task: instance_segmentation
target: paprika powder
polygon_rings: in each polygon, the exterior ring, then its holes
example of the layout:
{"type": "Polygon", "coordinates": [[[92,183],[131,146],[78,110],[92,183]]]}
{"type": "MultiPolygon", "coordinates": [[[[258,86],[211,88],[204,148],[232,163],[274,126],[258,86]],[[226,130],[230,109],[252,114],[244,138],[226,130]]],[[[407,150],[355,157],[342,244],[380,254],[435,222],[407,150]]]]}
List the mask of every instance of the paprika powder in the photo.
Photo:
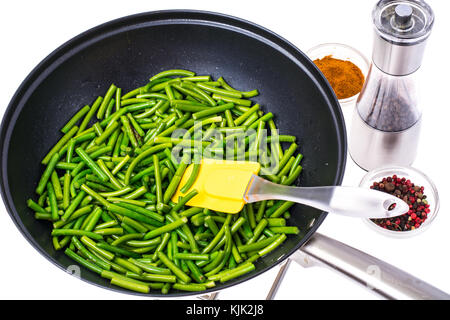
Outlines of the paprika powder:
{"type": "Polygon", "coordinates": [[[317,59],[313,61],[323,74],[330,84],[338,99],[345,99],[353,96],[361,92],[365,79],[365,78],[361,70],[353,63],[349,61],[337,59],[329,55],[321,59],[317,59]]]}

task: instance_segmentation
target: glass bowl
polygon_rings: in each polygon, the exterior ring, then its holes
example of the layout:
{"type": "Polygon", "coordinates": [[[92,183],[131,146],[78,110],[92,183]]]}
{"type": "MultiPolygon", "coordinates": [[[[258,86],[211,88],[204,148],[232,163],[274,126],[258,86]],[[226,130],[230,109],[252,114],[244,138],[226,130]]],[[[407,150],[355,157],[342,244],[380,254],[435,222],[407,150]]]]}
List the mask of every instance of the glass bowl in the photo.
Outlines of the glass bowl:
{"type": "Polygon", "coordinates": [[[369,219],[364,219],[368,226],[384,235],[399,238],[414,236],[420,234],[428,228],[435,219],[439,210],[439,196],[436,187],[430,178],[420,171],[411,167],[390,166],[388,167],[383,167],[370,171],[364,176],[360,183],[360,187],[369,188],[375,182],[379,182],[385,177],[396,175],[400,178],[404,177],[416,185],[424,187],[424,193],[427,197],[428,204],[429,204],[430,213],[428,213],[427,218],[421,225],[421,226],[413,230],[403,231],[395,231],[386,229],[377,225],[369,219]]]}
{"type": "MultiPolygon", "coordinates": [[[[311,60],[321,59],[325,57],[330,55],[334,58],[342,60],[349,61],[356,65],[361,71],[366,79],[369,70],[370,64],[367,58],[359,51],[347,45],[338,43],[324,43],[326,44],[321,44],[309,49],[306,53],[311,60]]],[[[352,105],[354,104],[359,95],[359,93],[351,97],[344,99],[338,99],[341,107],[352,105]]]]}

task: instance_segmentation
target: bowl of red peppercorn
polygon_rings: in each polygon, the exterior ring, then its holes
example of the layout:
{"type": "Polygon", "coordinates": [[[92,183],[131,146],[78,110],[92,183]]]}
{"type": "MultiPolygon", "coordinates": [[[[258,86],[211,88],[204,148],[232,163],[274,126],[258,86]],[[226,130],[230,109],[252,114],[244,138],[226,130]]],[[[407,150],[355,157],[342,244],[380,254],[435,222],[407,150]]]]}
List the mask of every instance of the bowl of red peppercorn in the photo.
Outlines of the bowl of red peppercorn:
{"type": "Polygon", "coordinates": [[[387,236],[399,237],[403,237],[416,235],[426,230],[431,224],[436,217],[439,209],[439,198],[437,190],[431,179],[421,171],[411,167],[390,166],[376,169],[369,172],[364,176],[359,187],[369,188],[394,195],[406,202],[409,206],[410,210],[406,213],[400,216],[383,219],[370,219],[366,220],[369,226],[387,236]]]}

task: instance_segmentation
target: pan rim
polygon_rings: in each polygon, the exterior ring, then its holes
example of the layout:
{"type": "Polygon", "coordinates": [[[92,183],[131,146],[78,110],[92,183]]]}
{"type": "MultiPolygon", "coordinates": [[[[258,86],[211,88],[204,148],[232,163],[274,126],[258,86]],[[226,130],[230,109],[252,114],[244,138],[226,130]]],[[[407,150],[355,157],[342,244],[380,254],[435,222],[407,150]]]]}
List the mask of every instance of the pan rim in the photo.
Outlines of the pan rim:
{"type": "MultiPolygon", "coordinates": [[[[144,12],[121,17],[101,24],[81,33],[59,46],[40,62],[27,76],[22,82],[11,99],[5,111],[0,127],[0,148],[2,156],[0,175],[0,192],[8,213],[18,229],[31,245],[42,255],[60,269],[66,272],[65,268],[40,246],[27,232],[14,205],[8,183],[7,167],[8,149],[12,131],[15,125],[15,119],[19,115],[28,95],[33,91],[39,79],[49,73],[58,65],[58,61],[73,50],[77,49],[106,36],[111,32],[118,33],[123,28],[130,28],[134,30],[141,22],[151,24],[161,21],[171,24],[176,22],[196,24],[219,25],[229,30],[239,29],[244,33],[268,44],[285,54],[289,54],[298,63],[310,68],[306,70],[320,83],[319,89],[323,91],[323,96],[329,100],[328,104],[334,108],[331,113],[338,135],[339,140],[338,168],[334,181],[335,186],[341,184],[343,179],[347,157],[347,142],[344,118],[337,99],[328,83],[322,74],[314,64],[304,53],[291,43],[271,30],[244,19],[221,13],[199,10],[193,10],[175,9],[144,12]],[[310,63],[306,66],[302,60],[310,63]]],[[[315,220],[314,224],[294,248],[269,266],[249,275],[238,279],[229,283],[221,284],[219,288],[212,288],[200,293],[201,295],[225,289],[251,279],[269,270],[286,259],[307,242],[320,226],[327,215],[326,211],[322,212],[315,220]]],[[[163,297],[172,298],[187,296],[195,296],[199,293],[177,292],[166,295],[152,293],[144,294],[124,290],[111,286],[106,286],[81,278],[84,282],[109,290],[117,292],[153,298],[159,298],[163,297]]]]}

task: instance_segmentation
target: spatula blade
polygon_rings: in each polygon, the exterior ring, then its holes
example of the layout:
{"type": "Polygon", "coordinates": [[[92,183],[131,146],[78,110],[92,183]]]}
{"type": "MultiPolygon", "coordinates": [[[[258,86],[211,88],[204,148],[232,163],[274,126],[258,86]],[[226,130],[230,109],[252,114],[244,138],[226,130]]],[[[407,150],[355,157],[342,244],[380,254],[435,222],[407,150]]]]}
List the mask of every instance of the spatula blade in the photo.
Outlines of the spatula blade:
{"type": "Polygon", "coordinates": [[[260,169],[260,164],[256,162],[221,160],[203,158],[198,175],[193,185],[183,194],[180,190],[186,183],[192,173],[193,164],[189,165],[184,174],[180,182],[176,191],[172,197],[173,202],[178,203],[179,197],[182,197],[194,189],[199,193],[186,203],[187,205],[199,207],[226,213],[237,213],[242,210],[245,203],[243,196],[247,186],[253,174],[258,174],[260,169]]]}

